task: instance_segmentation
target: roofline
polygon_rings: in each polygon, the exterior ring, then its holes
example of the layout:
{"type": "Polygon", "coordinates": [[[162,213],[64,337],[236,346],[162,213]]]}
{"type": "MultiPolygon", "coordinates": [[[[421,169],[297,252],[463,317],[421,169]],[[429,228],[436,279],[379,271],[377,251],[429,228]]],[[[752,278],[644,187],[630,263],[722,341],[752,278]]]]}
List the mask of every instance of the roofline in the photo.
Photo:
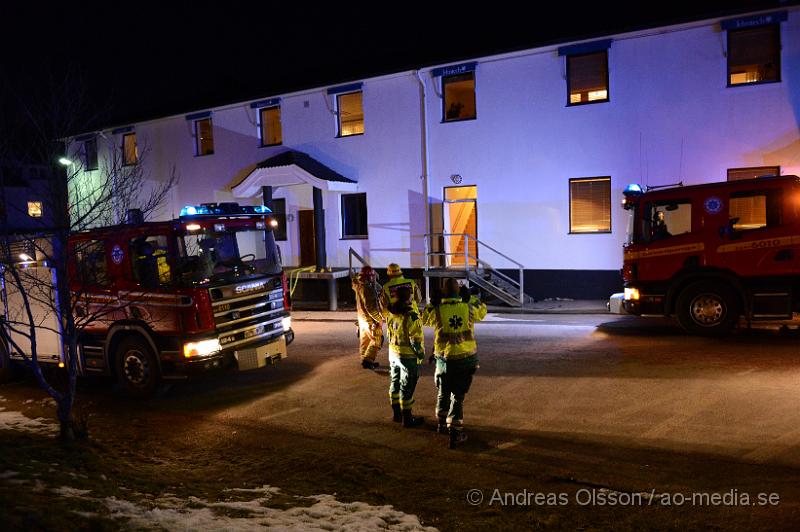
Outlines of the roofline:
{"type": "Polygon", "coordinates": [[[248,105],[252,102],[277,98],[291,98],[326,91],[330,88],[356,83],[377,82],[408,76],[414,76],[418,73],[429,73],[435,69],[450,65],[470,62],[487,63],[548,53],[557,52],[558,48],[567,45],[587,43],[603,38],[610,38],[614,40],[626,40],[642,38],[658,35],[690,30],[717,24],[729,18],[749,16],[779,11],[795,11],[800,9],[800,5],[794,4],[753,11],[735,12],[719,16],[663,26],[650,27],[626,32],[609,34],[597,34],[585,39],[564,41],[557,41],[541,46],[486,56],[465,58],[378,76],[362,78],[304,89],[287,93],[268,95],[222,105],[192,110],[151,119],[117,124],[90,131],[77,133],[60,140],[73,140],[79,136],[92,133],[106,133],[117,128],[134,125],[147,125],[162,121],[183,118],[194,113],[206,111],[216,112],[229,110],[248,105]]]}
{"type": "Polygon", "coordinates": [[[661,188],[643,192],[640,196],[655,197],[662,193],[673,196],[676,191],[691,191],[708,188],[728,187],[751,186],[756,182],[760,183],[791,182],[800,184],[800,176],[789,174],[777,176],[761,177],[731,181],[722,181],[710,183],[703,183],[691,185],[678,185],[661,188]]]}

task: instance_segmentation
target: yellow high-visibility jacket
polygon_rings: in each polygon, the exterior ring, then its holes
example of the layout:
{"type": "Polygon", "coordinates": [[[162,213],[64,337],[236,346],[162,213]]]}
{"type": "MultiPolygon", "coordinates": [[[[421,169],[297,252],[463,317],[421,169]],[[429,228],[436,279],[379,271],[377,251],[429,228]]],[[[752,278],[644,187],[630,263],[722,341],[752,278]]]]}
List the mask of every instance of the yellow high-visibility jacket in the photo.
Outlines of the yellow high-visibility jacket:
{"type": "Polygon", "coordinates": [[[432,305],[425,308],[422,317],[423,325],[433,327],[435,331],[434,346],[434,354],[447,360],[462,359],[477,353],[477,346],[474,336],[474,323],[483,320],[487,313],[487,308],[477,297],[472,296],[469,303],[465,303],[459,298],[444,298],[439,306],[432,305]]]}
{"type": "Polygon", "coordinates": [[[389,352],[401,358],[424,358],[424,339],[422,325],[419,315],[416,310],[412,310],[403,314],[394,314],[390,312],[383,312],[387,322],[387,329],[389,337],[389,352]]]}
{"type": "Polygon", "coordinates": [[[412,304],[413,310],[419,313],[419,304],[422,300],[420,289],[414,281],[401,276],[392,278],[382,287],[380,298],[380,303],[382,311],[386,314],[390,305],[397,302],[396,292],[399,287],[404,285],[409,286],[412,292],[412,304]]]}
{"type": "Polygon", "coordinates": [[[357,275],[352,278],[352,287],[355,293],[356,302],[358,317],[370,324],[380,324],[382,320],[381,312],[379,304],[379,294],[381,290],[381,286],[376,282],[362,282],[357,275]]]}

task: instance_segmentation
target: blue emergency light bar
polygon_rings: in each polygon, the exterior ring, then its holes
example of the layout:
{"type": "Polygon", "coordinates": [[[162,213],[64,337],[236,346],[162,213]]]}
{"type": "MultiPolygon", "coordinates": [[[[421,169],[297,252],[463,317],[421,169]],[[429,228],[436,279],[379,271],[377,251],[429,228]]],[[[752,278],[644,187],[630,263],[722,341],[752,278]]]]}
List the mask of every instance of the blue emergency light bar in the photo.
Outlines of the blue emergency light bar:
{"type": "Polygon", "coordinates": [[[624,193],[627,194],[639,194],[643,193],[643,190],[640,184],[630,184],[625,188],[624,193]]]}
{"type": "Polygon", "coordinates": [[[208,203],[197,206],[186,205],[180,212],[180,218],[194,218],[206,216],[234,216],[263,215],[271,213],[270,209],[263,205],[253,206],[241,206],[237,203],[208,203]]]}

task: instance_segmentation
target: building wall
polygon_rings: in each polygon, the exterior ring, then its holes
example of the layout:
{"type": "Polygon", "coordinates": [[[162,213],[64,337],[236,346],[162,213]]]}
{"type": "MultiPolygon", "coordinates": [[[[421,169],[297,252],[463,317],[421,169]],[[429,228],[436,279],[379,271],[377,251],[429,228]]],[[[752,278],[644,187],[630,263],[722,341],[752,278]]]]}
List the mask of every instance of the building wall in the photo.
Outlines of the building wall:
{"type": "MultiPolygon", "coordinates": [[[[478,185],[478,238],[533,270],[602,272],[603,280],[620,267],[627,220],[618,200],[625,186],[632,182],[653,185],[681,182],[688,184],[725,180],[727,167],[780,165],[783,174],[800,173],[800,10],[790,7],[788,22],[781,23],[781,83],[727,88],[726,83],[726,34],[715,21],[614,36],[609,52],[610,102],[568,107],[564,60],[553,47],[480,59],[476,69],[477,120],[442,124],[439,80],[424,68],[428,105],[431,202],[441,202],[443,187],[452,185],[450,175],[461,174],[464,185],[478,185]],[[569,178],[612,176],[612,233],[603,234],[569,234],[569,178]]],[[[138,137],[152,149],[146,164],[154,179],[162,179],[174,164],[181,179],[172,196],[169,215],[176,216],[182,205],[231,200],[230,190],[261,161],[289,148],[304,152],[343,175],[357,181],[359,190],[368,193],[369,239],[340,241],[340,206],[338,193],[325,193],[328,265],[345,267],[350,246],[379,268],[395,261],[405,267],[423,267],[424,199],[421,162],[420,91],[413,72],[363,80],[365,135],[337,139],[331,98],[323,88],[282,96],[283,146],[260,149],[255,112],[247,102],[212,110],[215,154],[196,158],[191,124],[183,115],[135,125],[138,137]]],[[[288,240],[280,243],[286,264],[298,264],[297,210],[311,208],[310,186],[277,188],[273,196],[287,198],[288,240]]],[[[510,262],[484,249],[480,256],[497,267],[513,267],[510,262]]]]}

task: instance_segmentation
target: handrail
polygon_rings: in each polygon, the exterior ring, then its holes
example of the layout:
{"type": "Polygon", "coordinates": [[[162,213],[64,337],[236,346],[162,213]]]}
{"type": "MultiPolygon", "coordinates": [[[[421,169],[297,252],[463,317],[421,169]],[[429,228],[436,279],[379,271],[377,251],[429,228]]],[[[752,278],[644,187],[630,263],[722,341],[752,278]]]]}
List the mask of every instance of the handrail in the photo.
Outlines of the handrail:
{"type": "MultiPolygon", "coordinates": [[[[469,271],[473,266],[473,260],[475,270],[482,265],[490,270],[492,274],[499,277],[519,290],[519,300],[520,304],[524,304],[525,299],[524,286],[524,265],[489,245],[466,233],[428,233],[424,235],[425,255],[425,269],[427,272],[430,268],[430,257],[435,256],[451,256],[462,255],[462,252],[451,252],[445,251],[437,252],[431,251],[431,244],[430,239],[433,237],[439,237],[443,238],[452,237],[460,237],[463,241],[464,270],[469,271]],[[470,254],[469,251],[469,241],[471,238],[476,244],[476,251],[482,246],[517,266],[520,280],[516,281],[496,269],[488,262],[470,254]]],[[[429,279],[426,275],[426,294],[429,294],[429,279]]]]}
{"type": "Polygon", "coordinates": [[[351,275],[354,273],[353,268],[353,256],[364,266],[369,266],[365,259],[358,254],[351,246],[349,249],[349,272],[351,275]]]}

